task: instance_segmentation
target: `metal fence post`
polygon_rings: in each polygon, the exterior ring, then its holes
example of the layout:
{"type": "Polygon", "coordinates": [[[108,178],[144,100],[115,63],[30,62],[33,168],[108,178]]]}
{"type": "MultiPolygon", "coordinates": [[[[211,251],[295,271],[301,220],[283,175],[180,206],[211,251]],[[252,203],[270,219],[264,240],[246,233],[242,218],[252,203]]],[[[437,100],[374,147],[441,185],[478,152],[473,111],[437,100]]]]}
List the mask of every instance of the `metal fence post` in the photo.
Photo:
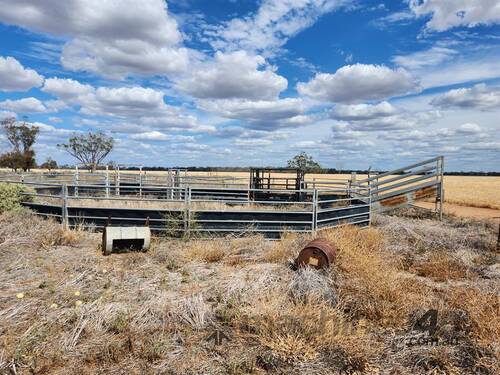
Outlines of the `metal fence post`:
{"type": "Polygon", "coordinates": [[[443,214],[444,194],[444,157],[442,156],[439,158],[440,172],[439,197],[439,219],[442,220],[443,218],[443,214]]]}
{"type": "Polygon", "coordinates": [[[252,175],[251,175],[249,180],[248,185],[247,200],[249,205],[250,205],[250,201],[252,197],[251,191],[252,187],[252,175]]]}
{"type": "Polygon", "coordinates": [[[188,187],[188,196],[187,215],[187,232],[188,236],[190,235],[191,227],[191,191],[191,187],[188,187]]]}
{"type": "Polygon", "coordinates": [[[443,215],[444,193],[444,156],[440,156],[436,161],[436,175],[437,173],[436,179],[439,184],[438,187],[438,191],[436,195],[436,203],[434,209],[439,216],[439,220],[443,220],[443,215]]]}
{"type": "Polygon", "coordinates": [[[109,198],[110,193],[110,189],[109,172],[109,167],[110,166],[106,165],[105,184],[106,188],[105,193],[106,198],[109,198]]]}
{"type": "Polygon", "coordinates": [[[118,168],[115,172],[115,195],[118,196],[120,195],[120,175],[119,166],[118,168]]]}
{"type": "Polygon", "coordinates": [[[312,231],[313,235],[316,235],[317,229],[318,209],[318,193],[317,189],[314,189],[313,192],[313,202],[312,227],[312,231]]]}
{"type": "Polygon", "coordinates": [[[77,197],[78,197],[78,193],[79,177],[79,170],[78,166],[75,166],[75,172],[73,181],[74,187],[74,196],[77,197]]]}
{"type": "Polygon", "coordinates": [[[174,171],[173,169],[173,183],[174,191],[173,189],[174,195],[174,199],[182,199],[181,195],[182,195],[180,188],[181,188],[180,182],[179,179],[179,172],[176,168],[174,171]]]}
{"type": "Polygon", "coordinates": [[[191,189],[187,187],[184,190],[184,234],[187,235],[189,234],[189,226],[190,226],[189,222],[190,208],[189,210],[191,189]]]}
{"type": "Polygon", "coordinates": [[[68,204],[67,206],[68,192],[67,186],[68,185],[64,184],[61,186],[62,190],[61,194],[62,196],[62,210],[61,214],[62,222],[63,229],[68,229],[68,204]]]}
{"type": "Polygon", "coordinates": [[[142,170],[142,166],[140,167],[139,180],[139,196],[142,197],[142,189],[143,181],[142,170]]]}
{"type": "Polygon", "coordinates": [[[369,200],[368,213],[369,219],[368,224],[369,228],[371,226],[372,216],[372,196],[371,187],[372,186],[368,185],[368,192],[369,200]]]}

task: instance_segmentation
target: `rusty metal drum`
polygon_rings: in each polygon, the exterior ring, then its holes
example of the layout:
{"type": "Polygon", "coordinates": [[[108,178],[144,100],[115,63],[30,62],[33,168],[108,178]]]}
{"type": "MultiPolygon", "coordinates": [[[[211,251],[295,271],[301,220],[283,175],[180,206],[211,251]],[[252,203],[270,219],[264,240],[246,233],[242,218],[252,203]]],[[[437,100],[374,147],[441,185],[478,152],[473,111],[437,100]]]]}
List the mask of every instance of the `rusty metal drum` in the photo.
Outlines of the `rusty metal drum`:
{"type": "Polygon", "coordinates": [[[318,269],[328,268],[335,263],[337,250],[336,246],[323,238],[317,238],[308,243],[300,252],[296,260],[296,266],[299,267],[309,266],[318,269]]]}

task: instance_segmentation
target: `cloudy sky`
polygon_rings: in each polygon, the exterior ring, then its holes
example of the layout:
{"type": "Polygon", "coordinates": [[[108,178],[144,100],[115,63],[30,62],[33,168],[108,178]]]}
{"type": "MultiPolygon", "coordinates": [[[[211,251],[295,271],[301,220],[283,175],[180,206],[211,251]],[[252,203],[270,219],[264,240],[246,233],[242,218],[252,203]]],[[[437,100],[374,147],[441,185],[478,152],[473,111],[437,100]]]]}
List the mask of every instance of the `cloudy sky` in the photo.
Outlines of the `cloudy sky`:
{"type": "MultiPolygon", "coordinates": [[[[441,154],[446,156],[447,170],[500,170],[500,0],[406,0],[398,1],[368,0],[140,0],[0,0],[0,117],[13,116],[33,122],[42,129],[36,150],[40,162],[50,156],[62,163],[73,161],[55,146],[74,133],[98,130],[114,135],[117,145],[110,157],[114,162],[164,166],[217,166],[282,165],[299,150],[311,153],[324,167],[385,169],[441,154]]],[[[0,138],[1,153],[8,148],[4,138],[0,138]]]]}

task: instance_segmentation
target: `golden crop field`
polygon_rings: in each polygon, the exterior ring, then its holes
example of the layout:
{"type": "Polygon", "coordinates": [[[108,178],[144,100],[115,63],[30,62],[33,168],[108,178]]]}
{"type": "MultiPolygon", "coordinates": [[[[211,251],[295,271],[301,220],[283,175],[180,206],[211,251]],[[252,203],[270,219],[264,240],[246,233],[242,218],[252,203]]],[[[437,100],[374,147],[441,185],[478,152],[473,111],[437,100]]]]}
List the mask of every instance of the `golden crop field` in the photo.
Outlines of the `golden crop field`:
{"type": "Polygon", "coordinates": [[[478,176],[445,176],[444,180],[445,192],[445,201],[451,203],[468,206],[500,209],[500,177],[478,176]]]}

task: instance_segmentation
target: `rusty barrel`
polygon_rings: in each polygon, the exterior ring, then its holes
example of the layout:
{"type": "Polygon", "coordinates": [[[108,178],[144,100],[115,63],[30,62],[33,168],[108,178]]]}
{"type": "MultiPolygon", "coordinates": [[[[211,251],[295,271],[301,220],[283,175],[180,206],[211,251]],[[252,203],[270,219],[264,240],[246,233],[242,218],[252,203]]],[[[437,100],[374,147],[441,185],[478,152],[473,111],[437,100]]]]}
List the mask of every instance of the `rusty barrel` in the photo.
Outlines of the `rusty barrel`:
{"type": "Polygon", "coordinates": [[[324,238],[317,238],[308,243],[300,252],[296,260],[296,265],[299,267],[309,266],[313,267],[317,269],[327,268],[334,264],[337,250],[335,246],[324,238]]]}

